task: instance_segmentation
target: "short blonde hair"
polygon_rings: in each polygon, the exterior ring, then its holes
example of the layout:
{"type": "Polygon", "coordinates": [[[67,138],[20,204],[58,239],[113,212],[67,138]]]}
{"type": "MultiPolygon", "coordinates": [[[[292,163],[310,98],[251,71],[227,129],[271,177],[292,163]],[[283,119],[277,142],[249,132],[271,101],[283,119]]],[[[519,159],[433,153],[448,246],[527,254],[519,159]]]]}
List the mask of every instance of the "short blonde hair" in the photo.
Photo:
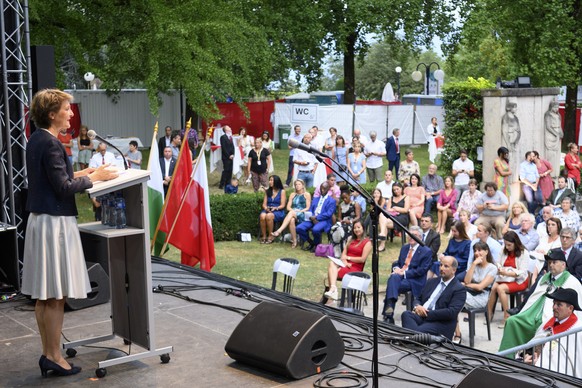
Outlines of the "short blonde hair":
{"type": "Polygon", "coordinates": [[[46,129],[50,127],[52,121],[49,117],[49,113],[57,113],[65,101],[73,102],[73,96],[58,89],[44,89],[37,92],[33,97],[30,108],[30,114],[31,118],[37,127],[46,129]]]}

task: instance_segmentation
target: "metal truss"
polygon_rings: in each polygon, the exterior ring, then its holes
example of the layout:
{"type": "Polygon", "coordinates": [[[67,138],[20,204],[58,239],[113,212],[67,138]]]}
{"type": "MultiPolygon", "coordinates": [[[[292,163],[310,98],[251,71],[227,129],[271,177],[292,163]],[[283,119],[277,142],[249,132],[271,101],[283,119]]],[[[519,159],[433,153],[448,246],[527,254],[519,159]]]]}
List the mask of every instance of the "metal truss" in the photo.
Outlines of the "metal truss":
{"type": "Polygon", "coordinates": [[[30,75],[30,46],[28,20],[28,0],[0,0],[2,11],[0,15],[0,33],[1,53],[0,72],[1,76],[0,109],[0,221],[17,227],[20,252],[23,245],[25,224],[24,215],[26,197],[27,181],[25,160],[26,140],[26,111],[31,100],[32,83],[30,75]]]}

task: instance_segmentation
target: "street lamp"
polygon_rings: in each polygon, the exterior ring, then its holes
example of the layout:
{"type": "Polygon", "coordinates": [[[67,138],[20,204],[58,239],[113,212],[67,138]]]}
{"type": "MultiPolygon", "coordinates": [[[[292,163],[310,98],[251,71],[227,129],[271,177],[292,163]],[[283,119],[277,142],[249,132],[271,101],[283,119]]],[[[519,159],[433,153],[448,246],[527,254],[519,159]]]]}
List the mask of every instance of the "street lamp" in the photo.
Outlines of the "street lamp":
{"type": "Polygon", "coordinates": [[[437,69],[433,74],[434,78],[438,81],[443,81],[445,75],[444,71],[440,68],[439,64],[435,62],[432,62],[428,64],[423,63],[419,63],[416,68],[416,69],[411,75],[412,79],[417,82],[421,81],[422,77],[422,73],[418,70],[421,65],[425,67],[425,77],[426,95],[430,95],[429,94],[430,68],[434,65],[436,65],[437,69]]]}
{"type": "Polygon", "coordinates": [[[88,84],[88,89],[91,89],[91,82],[95,79],[95,75],[91,72],[88,72],[84,74],[84,78],[85,80],[88,84]]]}
{"type": "Polygon", "coordinates": [[[397,75],[397,88],[398,100],[400,100],[401,99],[400,94],[400,77],[402,70],[403,69],[399,66],[398,65],[395,69],[395,71],[397,75]]]}

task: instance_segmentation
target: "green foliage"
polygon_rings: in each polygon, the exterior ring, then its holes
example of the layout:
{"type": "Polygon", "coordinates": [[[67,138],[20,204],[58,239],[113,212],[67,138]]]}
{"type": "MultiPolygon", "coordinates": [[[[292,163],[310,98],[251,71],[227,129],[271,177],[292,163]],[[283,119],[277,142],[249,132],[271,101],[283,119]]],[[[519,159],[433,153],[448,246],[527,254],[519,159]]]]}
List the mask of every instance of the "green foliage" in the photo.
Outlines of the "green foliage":
{"type": "Polygon", "coordinates": [[[238,232],[245,232],[250,233],[255,236],[258,229],[259,217],[264,194],[260,193],[241,193],[234,195],[226,195],[222,194],[210,196],[210,205],[213,230],[215,241],[228,241],[235,240],[238,232]]]}
{"type": "Polygon", "coordinates": [[[483,106],[481,94],[481,90],[495,87],[493,83],[483,78],[476,79],[469,77],[467,81],[461,82],[447,83],[444,88],[445,128],[444,134],[446,138],[445,147],[441,160],[439,170],[444,171],[452,171],[452,162],[459,157],[459,150],[464,149],[468,150],[468,156],[475,164],[475,176],[480,182],[482,174],[482,164],[477,161],[477,146],[483,146],[483,106]]]}

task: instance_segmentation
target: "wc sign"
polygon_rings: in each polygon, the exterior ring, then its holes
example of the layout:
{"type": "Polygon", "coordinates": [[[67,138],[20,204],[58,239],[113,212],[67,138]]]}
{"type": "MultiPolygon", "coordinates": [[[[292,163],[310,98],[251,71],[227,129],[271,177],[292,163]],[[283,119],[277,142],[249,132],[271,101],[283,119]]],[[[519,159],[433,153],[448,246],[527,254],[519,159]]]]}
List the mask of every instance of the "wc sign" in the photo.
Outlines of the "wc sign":
{"type": "Polygon", "coordinates": [[[317,122],[317,113],[318,105],[312,104],[294,104],[291,106],[292,112],[292,122],[317,122]]]}

